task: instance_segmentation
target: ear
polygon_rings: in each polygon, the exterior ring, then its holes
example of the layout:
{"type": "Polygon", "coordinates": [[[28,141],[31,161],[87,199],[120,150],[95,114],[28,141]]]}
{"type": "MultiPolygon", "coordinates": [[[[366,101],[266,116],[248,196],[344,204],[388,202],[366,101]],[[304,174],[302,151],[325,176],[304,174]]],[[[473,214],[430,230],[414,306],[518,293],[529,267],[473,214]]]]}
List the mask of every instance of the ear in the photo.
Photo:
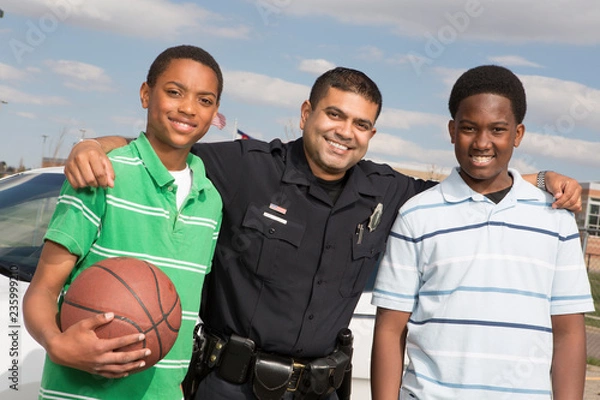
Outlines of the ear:
{"type": "Polygon", "coordinates": [[[140,96],[141,104],[144,109],[147,109],[149,104],[150,90],[150,89],[149,85],[145,82],[141,85],[140,92],[140,96]]]}
{"type": "Polygon", "coordinates": [[[514,142],[514,146],[515,148],[519,146],[524,136],[525,131],[525,127],[523,124],[519,124],[516,128],[516,134],[514,142]]]}
{"type": "Polygon", "coordinates": [[[312,108],[311,104],[309,100],[306,100],[302,103],[301,108],[300,129],[303,130],[305,125],[306,121],[312,112],[312,108]]]}
{"type": "Polygon", "coordinates": [[[448,131],[450,135],[452,145],[453,143],[454,145],[456,141],[455,134],[455,122],[454,120],[450,120],[448,123],[448,131]]]}

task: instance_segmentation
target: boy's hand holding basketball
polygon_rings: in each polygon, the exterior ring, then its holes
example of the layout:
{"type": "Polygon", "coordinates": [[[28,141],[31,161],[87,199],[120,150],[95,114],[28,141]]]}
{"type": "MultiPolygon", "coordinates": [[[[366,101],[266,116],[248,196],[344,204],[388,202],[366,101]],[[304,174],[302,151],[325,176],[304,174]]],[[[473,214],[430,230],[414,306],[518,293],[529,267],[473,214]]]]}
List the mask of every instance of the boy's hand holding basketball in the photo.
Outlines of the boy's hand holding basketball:
{"type": "Polygon", "coordinates": [[[112,313],[106,313],[85,319],[73,325],[61,333],[55,334],[47,340],[46,349],[51,360],[56,363],[106,377],[107,378],[118,378],[127,376],[129,372],[134,372],[138,369],[145,366],[143,359],[150,354],[150,350],[146,348],[127,352],[118,352],[114,350],[142,341],[144,338],[144,334],[135,334],[109,339],[101,339],[97,337],[95,329],[111,321],[114,317],[112,313]]]}
{"type": "Polygon", "coordinates": [[[112,313],[99,314],[81,321],[62,332],[58,324],[58,310],[57,301],[65,281],[69,275],[77,258],[71,254],[63,247],[51,241],[47,241],[42,251],[41,260],[23,300],[25,323],[33,338],[45,348],[50,358],[57,363],[107,377],[114,378],[126,376],[128,372],[134,372],[142,366],[142,359],[146,356],[147,348],[128,352],[116,352],[115,350],[130,344],[141,342],[140,334],[129,335],[110,339],[99,339],[94,330],[98,327],[109,322],[113,319],[112,313]]]}

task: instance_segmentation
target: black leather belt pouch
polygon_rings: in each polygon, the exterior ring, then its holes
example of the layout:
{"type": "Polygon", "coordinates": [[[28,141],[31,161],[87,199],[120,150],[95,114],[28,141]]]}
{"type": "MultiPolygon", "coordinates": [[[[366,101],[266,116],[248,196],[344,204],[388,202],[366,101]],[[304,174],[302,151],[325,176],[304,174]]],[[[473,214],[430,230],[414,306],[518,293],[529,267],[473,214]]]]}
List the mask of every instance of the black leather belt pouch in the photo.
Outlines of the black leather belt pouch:
{"type": "Polygon", "coordinates": [[[256,397],[261,400],[280,400],[286,391],[288,383],[293,373],[293,359],[270,354],[259,353],[256,358],[254,368],[253,391],[256,397]]]}
{"type": "Polygon", "coordinates": [[[218,371],[219,375],[228,382],[238,384],[245,383],[248,378],[248,374],[251,366],[255,351],[255,345],[252,340],[232,334],[229,339],[222,355],[218,371]]]}

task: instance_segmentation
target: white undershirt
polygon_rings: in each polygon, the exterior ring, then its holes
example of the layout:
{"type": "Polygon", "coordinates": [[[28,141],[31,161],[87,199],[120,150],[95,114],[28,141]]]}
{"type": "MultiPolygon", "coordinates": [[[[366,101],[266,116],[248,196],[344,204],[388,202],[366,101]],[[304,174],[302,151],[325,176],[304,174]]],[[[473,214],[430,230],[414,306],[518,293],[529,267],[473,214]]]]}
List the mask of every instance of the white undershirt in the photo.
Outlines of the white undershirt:
{"type": "Polygon", "coordinates": [[[177,207],[179,210],[190,192],[192,180],[192,172],[187,163],[185,169],[178,171],[169,171],[174,178],[177,186],[176,197],[176,201],[177,207]]]}

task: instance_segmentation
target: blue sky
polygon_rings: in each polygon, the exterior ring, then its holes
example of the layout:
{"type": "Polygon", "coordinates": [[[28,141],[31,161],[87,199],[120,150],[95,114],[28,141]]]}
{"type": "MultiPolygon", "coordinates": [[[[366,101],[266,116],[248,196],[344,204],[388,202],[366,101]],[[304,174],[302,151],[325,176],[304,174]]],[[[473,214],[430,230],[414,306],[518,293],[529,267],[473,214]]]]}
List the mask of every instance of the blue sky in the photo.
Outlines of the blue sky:
{"type": "Polygon", "coordinates": [[[145,113],[139,103],[139,88],[153,59],[165,48],[180,44],[193,44],[204,48],[214,55],[224,71],[225,87],[220,110],[228,120],[223,131],[213,127],[203,141],[232,140],[235,125],[254,138],[289,140],[300,135],[298,124],[299,110],[317,76],[332,66],[346,66],[362,70],[377,82],[383,94],[383,109],[367,158],[400,166],[443,172],[456,164],[446,127],[448,119],[447,98],[454,80],[467,69],[482,64],[499,64],[510,68],[523,80],[528,96],[525,138],[513,157],[512,166],[523,172],[552,168],[582,181],[600,180],[600,9],[597,0],[546,1],[542,0],[429,0],[234,0],[194,2],[161,0],[4,0],[0,5],[5,15],[0,21],[0,99],[8,104],[0,104],[0,160],[12,165],[40,166],[42,155],[64,157],[79,138],[118,134],[135,138],[145,126],[145,113]]]}

